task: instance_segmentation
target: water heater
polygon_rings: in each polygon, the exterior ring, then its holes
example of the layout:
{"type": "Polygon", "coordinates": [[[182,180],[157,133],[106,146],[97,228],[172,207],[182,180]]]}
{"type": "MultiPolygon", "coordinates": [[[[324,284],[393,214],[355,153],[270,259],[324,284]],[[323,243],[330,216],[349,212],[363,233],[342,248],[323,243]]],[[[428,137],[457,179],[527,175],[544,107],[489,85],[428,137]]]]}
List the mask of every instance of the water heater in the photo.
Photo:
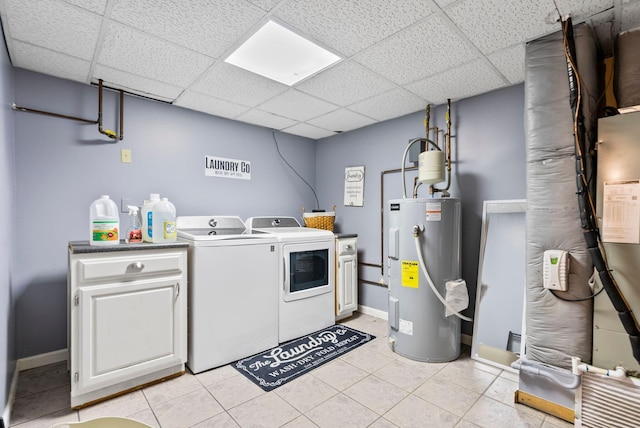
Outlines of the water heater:
{"type": "Polygon", "coordinates": [[[389,200],[388,205],[390,222],[388,255],[389,259],[389,343],[395,353],[414,360],[426,362],[446,362],[454,360],[460,355],[460,318],[453,315],[445,316],[445,307],[432,290],[420,265],[420,255],[416,246],[415,229],[419,230],[418,243],[423,261],[430,278],[442,297],[446,295],[446,281],[457,280],[461,277],[461,252],[460,248],[461,204],[460,199],[446,198],[439,199],[427,198],[389,200]]]}

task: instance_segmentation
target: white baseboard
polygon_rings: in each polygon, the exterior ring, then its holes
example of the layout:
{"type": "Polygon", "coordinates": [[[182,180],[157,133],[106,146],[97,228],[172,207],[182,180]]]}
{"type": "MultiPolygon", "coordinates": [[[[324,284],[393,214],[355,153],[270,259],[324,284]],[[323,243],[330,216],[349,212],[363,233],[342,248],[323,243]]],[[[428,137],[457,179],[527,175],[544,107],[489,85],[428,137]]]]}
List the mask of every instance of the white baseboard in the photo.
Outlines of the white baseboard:
{"type": "Polygon", "coordinates": [[[19,359],[16,364],[18,371],[21,371],[43,366],[50,364],[66,361],[68,357],[68,353],[67,349],[62,349],[56,351],[19,359]]]}
{"type": "MultiPolygon", "coordinates": [[[[381,319],[388,320],[388,313],[382,310],[360,305],[358,308],[358,311],[363,314],[373,316],[381,319]]],[[[471,346],[472,342],[472,336],[465,334],[461,334],[461,343],[465,345],[471,346]]]]}
{"type": "Polygon", "coordinates": [[[373,316],[381,319],[388,320],[388,315],[386,311],[384,311],[377,309],[361,305],[359,305],[358,308],[358,312],[363,313],[363,314],[373,316]]]}
{"type": "Polygon", "coordinates": [[[19,371],[16,363],[13,375],[5,408],[2,415],[2,422],[5,428],[10,426],[10,417],[13,403],[14,403],[17,391],[19,371]]]}

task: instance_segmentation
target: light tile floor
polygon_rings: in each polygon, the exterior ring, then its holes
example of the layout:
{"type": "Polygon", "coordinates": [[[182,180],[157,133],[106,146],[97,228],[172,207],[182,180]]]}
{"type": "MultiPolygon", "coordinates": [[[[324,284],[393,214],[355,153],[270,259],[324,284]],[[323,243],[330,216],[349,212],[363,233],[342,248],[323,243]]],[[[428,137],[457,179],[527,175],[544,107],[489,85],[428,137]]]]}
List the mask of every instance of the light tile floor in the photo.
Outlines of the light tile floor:
{"type": "Polygon", "coordinates": [[[404,358],[390,351],[386,344],[387,322],[367,315],[357,314],[343,322],[356,329],[375,335],[376,339],[317,369],[268,393],[264,392],[231,367],[226,366],[195,375],[188,373],[175,379],[155,385],[76,411],[70,409],[70,384],[65,362],[21,372],[11,418],[11,427],[22,428],[48,427],[54,423],[83,421],[102,416],[121,416],[136,419],[154,427],[170,428],[187,427],[278,427],[295,428],[318,427],[373,427],[377,428],[404,427],[531,427],[546,428],[571,427],[571,424],[514,402],[514,393],[518,385],[517,375],[470,359],[468,347],[464,347],[463,355],[454,362],[438,364],[421,363],[404,358]]]}

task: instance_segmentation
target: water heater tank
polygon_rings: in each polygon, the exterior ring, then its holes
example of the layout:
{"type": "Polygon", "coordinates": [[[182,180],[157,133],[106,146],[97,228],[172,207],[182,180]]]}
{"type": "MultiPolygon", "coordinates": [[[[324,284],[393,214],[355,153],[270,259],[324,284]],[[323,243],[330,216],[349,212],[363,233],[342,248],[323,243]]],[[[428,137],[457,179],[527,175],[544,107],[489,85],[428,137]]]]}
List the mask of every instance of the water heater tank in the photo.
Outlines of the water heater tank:
{"type": "Polygon", "coordinates": [[[446,293],[445,283],[450,280],[458,280],[461,276],[461,251],[460,247],[461,203],[459,199],[437,199],[416,198],[390,200],[388,205],[390,222],[389,237],[389,342],[394,352],[411,359],[426,362],[446,362],[454,360],[460,355],[460,319],[454,315],[445,317],[445,307],[433,292],[420,268],[414,235],[414,225],[423,228],[419,241],[428,273],[437,289],[444,298],[446,293]]]}

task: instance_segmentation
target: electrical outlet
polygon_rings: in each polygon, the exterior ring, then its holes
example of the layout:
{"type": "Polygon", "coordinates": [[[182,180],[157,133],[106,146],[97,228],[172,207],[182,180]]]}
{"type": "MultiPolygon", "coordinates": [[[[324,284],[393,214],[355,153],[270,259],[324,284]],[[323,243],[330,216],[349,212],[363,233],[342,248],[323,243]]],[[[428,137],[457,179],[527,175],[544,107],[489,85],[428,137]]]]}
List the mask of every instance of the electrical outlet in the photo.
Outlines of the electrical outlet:
{"type": "Polygon", "coordinates": [[[132,199],[126,198],[121,198],[121,212],[124,213],[128,213],[129,211],[128,206],[131,205],[135,205],[132,199]]]}
{"type": "Polygon", "coordinates": [[[121,162],[124,163],[131,163],[132,161],[131,154],[131,150],[129,149],[121,149],[121,162]]]}

